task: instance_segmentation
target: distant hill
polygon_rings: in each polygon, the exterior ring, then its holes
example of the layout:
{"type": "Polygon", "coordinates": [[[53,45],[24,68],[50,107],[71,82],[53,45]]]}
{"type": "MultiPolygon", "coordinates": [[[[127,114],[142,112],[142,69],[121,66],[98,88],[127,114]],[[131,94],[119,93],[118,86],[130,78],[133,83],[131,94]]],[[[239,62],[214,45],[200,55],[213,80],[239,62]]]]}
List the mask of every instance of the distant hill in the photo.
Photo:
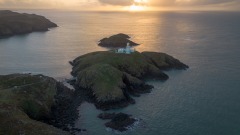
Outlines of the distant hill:
{"type": "Polygon", "coordinates": [[[20,13],[14,12],[7,10],[0,10],[0,38],[8,37],[11,36],[16,35],[29,33],[39,31],[47,31],[50,29],[48,28],[57,27],[57,25],[49,20],[42,16],[37,15],[33,14],[20,13]]]}

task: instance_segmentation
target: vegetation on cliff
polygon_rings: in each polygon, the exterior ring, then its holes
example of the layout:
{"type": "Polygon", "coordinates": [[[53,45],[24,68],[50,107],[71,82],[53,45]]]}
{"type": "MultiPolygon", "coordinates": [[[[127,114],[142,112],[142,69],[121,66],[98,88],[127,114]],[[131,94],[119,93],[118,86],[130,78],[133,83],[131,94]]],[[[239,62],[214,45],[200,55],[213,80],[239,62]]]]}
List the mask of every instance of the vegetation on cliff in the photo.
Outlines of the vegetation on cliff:
{"type": "Polygon", "coordinates": [[[0,38],[6,37],[14,35],[23,34],[29,33],[37,31],[48,31],[48,29],[53,27],[57,27],[58,26],[54,23],[45,18],[45,17],[33,14],[20,13],[14,12],[7,10],[0,10],[0,38]]]}
{"type": "MultiPolygon", "coordinates": [[[[58,104],[56,103],[61,101],[54,97],[59,97],[58,94],[64,91],[68,91],[68,89],[56,81],[52,78],[40,75],[15,74],[11,74],[13,75],[0,76],[0,134],[16,135],[20,134],[31,135],[67,135],[71,133],[66,132],[48,124],[44,123],[48,120],[52,120],[53,116],[53,112],[52,108],[58,104]]],[[[55,119],[56,122],[62,122],[59,120],[55,119]]],[[[55,126],[57,124],[51,123],[55,126]]]]}
{"type": "Polygon", "coordinates": [[[129,105],[126,102],[133,103],[135,102],[129,97],[132,95],[139,96],[139,94],[149,92],[153,87],[149,85],[144,82],[145,79],[167,80],[169,76],[162,71],[164,69],[186,69],[189,67],[178,60],[168,55],[163,53],[149,52],[142,52],[144,53],[135,52],[131,54],[118,54],[113,52],[105,51],[100,52],[95,52],[84,55],[77,58],[72,62],[73,68],[72,73],[76,78],[76,85],[81,89],[88,91],[90,96],[93,97],[96,106],[102,109],[107,109],[114,108],[115,105],[125,106],[129,105]]]}

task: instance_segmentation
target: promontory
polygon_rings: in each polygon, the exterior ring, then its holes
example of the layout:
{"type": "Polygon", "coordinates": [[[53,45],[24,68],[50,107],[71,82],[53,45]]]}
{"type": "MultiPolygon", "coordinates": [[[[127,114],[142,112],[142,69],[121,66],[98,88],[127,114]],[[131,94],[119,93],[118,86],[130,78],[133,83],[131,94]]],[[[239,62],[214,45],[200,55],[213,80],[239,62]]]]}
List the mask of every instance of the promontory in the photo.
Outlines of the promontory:
{"type": "Polygon", "coordinates": [[[77,89],[86,92],[89,97],[96,106],[96,107],[100,109],[105,110],[122,107],[126,106],[135,102],[130,96],[140,96],[141,93],[146,93],[150,92],[153,86],[147,84],[144,80],[151,79],[162,80],[166,80],[170,77],[162,71],[166,70],[173,69],[186,69],[189,67],[170,55],[164,53],[152,52],[143,52],[141,53],[136,51],[130,54],[121,53],[117,53],[113,51],[101,51],[99,52],[94,52],[80,56],[71,62],[73,66],[72,75],[76,77],[75,85],[77,89]]]}
{"type": "Polygon", "coordinates": [[[39,15],[22,13],[13,12],[8,10],[0,10],[0,38],[8,37],[11,36],[16,35],[29,33],[39,31],[48,31],[49,29],[50,28],[57,27],[57,25],[44,17],[39,15]]]}

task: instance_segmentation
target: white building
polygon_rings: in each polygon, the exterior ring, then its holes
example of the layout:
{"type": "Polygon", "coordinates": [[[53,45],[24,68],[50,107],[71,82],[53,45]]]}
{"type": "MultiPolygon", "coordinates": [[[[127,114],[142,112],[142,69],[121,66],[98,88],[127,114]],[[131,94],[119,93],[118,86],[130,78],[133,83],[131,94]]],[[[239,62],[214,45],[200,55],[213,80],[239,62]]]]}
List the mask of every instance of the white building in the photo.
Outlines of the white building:
{"type": "Polygon", "coordinates": [[[135,50],[135,49],[130,46],[130,42],[129,44],[128,42],[126,48],[120,48],[116,50],[116,53],[121,53],[130,54],[136,51],[135,50]]]}

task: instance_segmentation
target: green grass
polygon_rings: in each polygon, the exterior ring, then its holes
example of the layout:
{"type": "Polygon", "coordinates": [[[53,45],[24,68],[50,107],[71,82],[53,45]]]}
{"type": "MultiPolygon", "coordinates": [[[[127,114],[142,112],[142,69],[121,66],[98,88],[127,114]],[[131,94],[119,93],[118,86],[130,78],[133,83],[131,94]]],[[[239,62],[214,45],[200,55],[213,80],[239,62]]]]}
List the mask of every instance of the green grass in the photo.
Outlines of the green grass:
{"type": "Polygon", "coordinates": [[[120,70],[128,73],[132,75],[137,77],[141,77],[142,75],[149,66],[153,66],[149,64],[143,55],[140,54],[142,53],[136,52],[129,55],[125,54],[118,54],[111,52],[99,52],[97,53],[91,53],[78,58],[73,61],[78,64],[73,68],[73,72],[75,73],[88,67],[97,64],[108,64],[120,70]]]}
{"type": "Polygon", "coordinates": [[[89,89],[87,88],[89,88],[93,90],[93,94],[96,96],[98,101],[104,101],[120,99],[124,98],[124,96],[121,87],[125,86],[124,85],[123,81],[122,83],[122,78],[123,74],[120,71],[113,67],[107,64],[97,64],[89,68],[78,73],[78,76],[79,84],[81,84],[81,87],[89,89]]]}
{"type": "Polygon", "coordinates": [[[138,53],[140,52],[135,52],[131,54],[120,54],[108,51],[102,51],[98,52],[95,52],[83,55],[77,58],[73,61],[73,68],[72,72],[78,79],[78,85],[83,88],[92,90],[94,94],[98,101],[104,101],[102,102],[114,100],[124,99],[123,89],[126,88],[126,84],[123,81],[123,75],[125,75],[132,84],[140,85],[143,83],[140,79],[148,78],[149,76],[153,78],[163,79],[167,79],[169,77],[161,71],[161,68],[169,67],[170,68],[174,68],[182,64],[176,59],[168,55],[163,53],[148,52],[138,53]]]}
{"type": "Polygon", "coordinates": [[[51,107],[54,103],[54,96],[56,93],[56,82],[54,79],[46,77],[39,75],[34,76],[28,75],[16,74],[12,74],[14,75],[0,76],[0,133],[11,135],[25,134],[28,135],[48,135],[69,134],[44,123],[37,121],[45,117],[48,117],[51,109],[51,107]],[[13,87],[17,85],[19,87],[13,87]]]}

